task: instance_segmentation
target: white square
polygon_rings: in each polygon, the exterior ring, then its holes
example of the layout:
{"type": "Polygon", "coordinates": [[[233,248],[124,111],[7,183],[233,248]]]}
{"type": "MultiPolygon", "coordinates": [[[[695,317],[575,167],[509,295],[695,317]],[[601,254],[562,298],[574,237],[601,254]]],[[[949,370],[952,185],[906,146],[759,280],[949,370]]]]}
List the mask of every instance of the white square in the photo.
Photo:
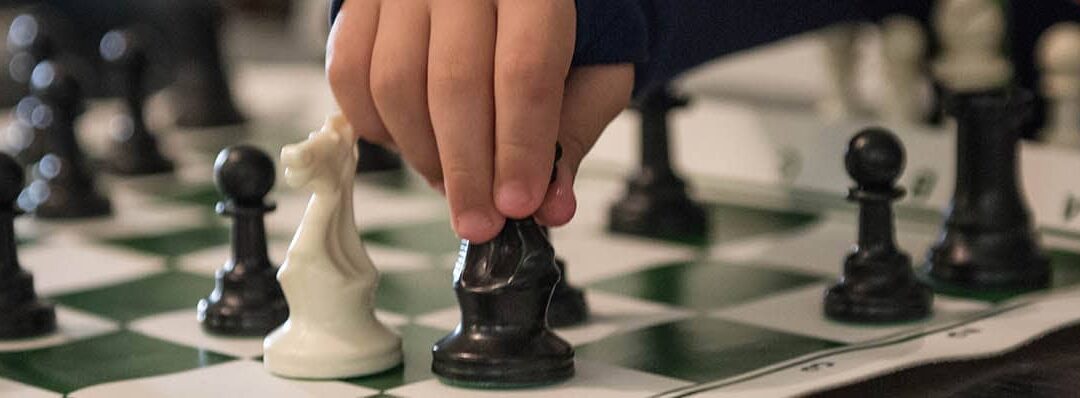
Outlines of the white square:
{"type": "Polygon", "coordinates": [[[576,376],[563,383],[538,388],[503,390],[491,390],[467,389],[445,385],[437,379],[431,379],[389,390],[388,394],[409,398],[427,398],[431,397],[450,398],[493,397],[541,397],[545,398],[556,397],[621,398],[637,398],[650,396],[654,394],[692,384],[685,381],[589,361],[577,360],[575,364],[576,376]]]}
{"type": "MultiPolygon", "coordinates": [[[[431,259],[426,256],[402,250],[375,244],[365,244],[366,250],[380,272],[404,271],[429,268],[431,259]]],[[[227,244],[206,249],[181,257],[178,262],[180,268],[186,271],[211,276],[215,275],[216,271],[223,266],[231,254],[231,245],[227,244]]],[[[268,254],[271,261],[275,266],[279,266],[283,263],[289,247],[289,242],[275,240],[268,243],[268,254]]]]}
{"type": "Polygon", "coordinates": [[[56,231],[75,232],[100,238],[154,234],[191,228],[205,224],[208,210],[189,205],[154,202],[139,193],[127,188],[110,192],[113,214],[105,217],[77,220],[55,220],[33,219],[37,229],[51,233],[56,231]]]}
{"type": "Polygon", "coordinates": [[[68,395],[75,398],[153,397],[157,398],[222,397],[298,398],[303,397],[321,398],[326,397],[365,397],[379,392],[377,390],[337,381],[313,381],[279,378],[264,370],[262,363],[246,360],[238,360],[212,366],[176,373],[109,383],[93,386],[78,390],[68,395]]]}
{"type": "MultiPolygon", "coordinates": [[[[826,276],[836,276],[841,273],[844,259],[856,242],[857,236],[857,227],[854,218],[832,215],[822,221],[804,228],[759,238],[718,245],[712,249],[712,257],[729,261],[758,263],[773,267],[826,276]]],[[[915,259],[921,258],[935,239],[934,235],[913,225],[903,225],[908,228],[899,229],[896,236],[898,246],[915,259]]]]}
{"type": "Polygon", "coordinates": [[[566,260],[568,280],[575,284],[585,284],[619,275],[628,274],[674,262],[690,260],[695,257],[693,248],[649,239],[611,235],[599,227],[593,230],[581,229],[552,231],[551,236],[556,255],[566,260]]]}
{"type": "MultiPolygon", "coordinates": [[[[119,330],[119,325],[115,322],[95,315],[62,306],[55,306],[57,321],[57,331],[51,334],[35,338],[9,341],[0,341],[0,352],[6,352],[23,351],[60,345],[108,333],[119,330]]],[[[0,393],[4,389],[0,387],[0,393]]],[[[1,393],[0,396],[7,396],[1,393]]]]}
{"type": "MultiPolygon", "coordinates": [[[[367,184],[357,184],[354,194],[354,213],[358,228],[362,230],[377,226],[448,219],[446,206],[443,200],[434,196],[404,195],[385,191],[367,184]]],[[[277,196],[277,210],[268,214],[266,218],[267,228],[271,233],[291,236],[299,226],[310,198],[310,193],[298,190],[277,196]]]]}
{"type": "MultiPolygon", "coordinates": [[[[638,300],[631,298],[590,290],[585,293],[590,312],[588,322],[581,325],[556,329],[557,334],[575,346],[599,340],[619,332],[635,330],[658,324],[692,316],[692,312],[658,304],[638,300]]],[[[460,310],[456,306],[418,317],[415,323],[443,330],[453,330],[460,321],[460,310]]]]}
{"type": "Polygon", "coordinates": [[[64,234],[51,237],[46,241],[20,249],[19,257],[21,265],[34,275],[36,288],[39,294],[52,295],[104,286],[140,278],[165,271],[164,259],[145,255],[131,251],[85,241],[80,238],[64,234]]]}
{"type": "MultiPolygon", "coordinates": [[[[155,315],[135,320],[129,324],[129,328],[143,334],[182,345],[221,353],[240,358],[254,358],[263,354],[263,337],[236,337],[218,336],[205,332],[197,320],[194,308],[179,310],[155,315]]],[[[390,312],[376,311],[377,317],[390,327],[399,327],[407,322],[407,318],[390,312]]]]}
{"type": "Polygon", "coordinates": [[[63,397],[63,394],[56,393],[10,380],[0,379],[0,396],[7,397],[30,398],[58,398],[63,397]]]}
{"type": "Polygon", "coordinates": [[[800,335],[807,335],[838,342],[855,343],[881,338],[898,333],[928,328],[937,325],[975,315],[990,307],[985,303],[938,296],[934,298],[933,312],[930,318],[910,323],[879,325],[859,325],[828,320],[823,313],[824,292],[831,283],[821,283],[801,288],[781,294],[769,296],[764,299],[734,306],[714,313],[713,316],[739,322],[800,335]]]}

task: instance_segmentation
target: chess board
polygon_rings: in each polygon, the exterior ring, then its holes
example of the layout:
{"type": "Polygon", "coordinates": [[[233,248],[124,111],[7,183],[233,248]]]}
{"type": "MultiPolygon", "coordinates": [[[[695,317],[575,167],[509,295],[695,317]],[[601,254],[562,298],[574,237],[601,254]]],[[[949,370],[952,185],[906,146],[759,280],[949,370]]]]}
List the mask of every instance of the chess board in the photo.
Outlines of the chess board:
{"type": "MultiPolygon", "coordinates": [[[[430,373],[431,345],[456,325],[459,311],[451,289],[451,270],[458,248],[442,199],[409,175],[373,175],[359,179],[355,188],[356,212],[363,240],[382,275],[377,296],[378,316],[404,336],[405,365],[373,376],[331,381],[300,381],[274,377],[261,368],[262,339],[216,337],[203,332],[195,320],[195,304],[213,288],[213,272],[229,257],[229,222],[212,213],[217,194],[211,181],[212,157],[222,146],[237,142],[253,143],[275,155],[283,144],[301,140],[333,107],[317,65],[239,65],[236,92],[252,120],[241,128],[183,132],[158,123],[168,153],[182,165],[173,177],[124,179],[100,176],[117,212],[108,219],[48,224],[25,217],[18,222],[21,264],[34,274],[39,293],[56,303],[60,332],[43,338],[0,343],[0,397],[472,397],[686,397],[778,397],[818,392],[918,365],[1003,354],[1080,320],[1080,230],[1069,210],[1080,181],[1068,182],[1070,171],[1080,169],[1080,156],[1065,149],[1024,147],[1024,182],[1055,272],[1053,289],[1029,294],[938,294],[932,318],[919,322],[878,326],[844,325],[823,318],[822,293],[839,276],[842,259],[855,239],[855,207],[842,199],[848,183],[839,158],[847,138],[870,120],[824,121],[797,98],[813,97],[818,87],[768,78],[768,69],[752,67],[775,57],[813,57],[812,43],[800,39],[773,46],[691,77],[682,84],[707,94],[674,118],[676,161],[711,214],[713,234],[707,245],[688,245],[606,233],[607,207],[623,193],[625,177],[635,163],[635,115],[627,113],[614,122],[578,178],[579,211],[572,225],[552,231],[555,252],[567,262],[569,283],[584,289],[592,312],[588,324],[556,330],[576,347],[577,375],[568,382],[543,388],[510,390],[470,390],[443,385],[430,373]],[[788,93],[777,93],[756,85],[751,96],[738,89],[744,73],[754,73],[788,93]],[[712,91],[740,94],[723,98],[712,91]],[[794,101],[770,100],[785,95],[794,101]]],[[[898,208],[898,242],[918,263],[937,235],[941,211],[951,192],[951,136],[929,127],[912,126],[896,130],[908,146],[909,166],[902,183],[914,191],[898,208]]],[[[281,261],[308,198],[279,184],[271,198],[279,207],[266,218],[272,260],[281,261]]],[[[115,103],[94,102],[80,123],[83,142],[90,153],[102,153],[115,103]]]]}

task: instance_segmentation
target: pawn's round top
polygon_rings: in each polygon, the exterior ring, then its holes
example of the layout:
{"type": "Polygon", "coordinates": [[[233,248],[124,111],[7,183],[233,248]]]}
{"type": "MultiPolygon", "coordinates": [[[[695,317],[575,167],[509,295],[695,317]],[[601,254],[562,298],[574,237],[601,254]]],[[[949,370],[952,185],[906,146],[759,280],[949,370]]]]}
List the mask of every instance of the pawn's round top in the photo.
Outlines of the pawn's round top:
{"type": "Polygon", "coordinates": [[[12,204],[14,204],[24,185],[25,179],[23,168],[9,155],[5,153],[0,153],[0,205],[6,206],[3,210],[10,210],[12,204]]]}
{"type": "Polygon", "coordinates": [[[905,157],[904,150],[898,138],[892,133],[887,130],[875,127],[863,130],[853,137],[849,143],[845,156],[845,164],[847,172],[856,182],[861,187],[891,190],[902,171],[905,163],[905,157]]]}
{"type": "Polygon", "coordinates": [[[215,162],[214,171],[214,181],[219,191],[229,199],[240,205],[255,206],[262,206],[265,197],[273,187],[275,180],[275,172],[273,160],[264,152],[254,147],[245,145],[237,145],[225,149],[220,152],[215,162]]]}
{"type": "Polygon", "coordinates": [[[34,69],[31,76],[31,86],[35,94],[46,100],[58,105],[67,105],[74,104],[78,101],[79,95],[79,88],[78,84],[72,76],[70,76],[64,68],[55,62],[46,60],[39,63],[34,69]]]}
{"type": "Polygon", "coordinates": [[[40,57],[44,57],[50,55],[51,50],[51,44],[45,34],[45,30],[42,22],[40,18],[32,14],[23,14],[16,17],[11,23],[8,34],[8,43],[9,49],[13,52],[17,52],[26,51],[40,57]]]}

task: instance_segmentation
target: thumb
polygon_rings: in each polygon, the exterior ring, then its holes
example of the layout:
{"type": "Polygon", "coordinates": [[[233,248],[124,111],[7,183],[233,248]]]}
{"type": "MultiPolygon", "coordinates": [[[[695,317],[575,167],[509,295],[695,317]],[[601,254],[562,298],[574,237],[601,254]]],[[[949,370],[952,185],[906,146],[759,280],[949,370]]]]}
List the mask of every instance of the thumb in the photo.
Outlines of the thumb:
{"type": "Polygon", "coordinates": [[[576,199],[573,189],[574,181],[582,160],[597,141],[607,125],[629,104],[634,78],[633,64],[618,64],[577,67],[570,71],[564,92],[558,138],[563,150],[563,155],[557,166],[557,179],[550,185],[543,201],[535,216],[540,223],[550,226],[564,225],[572,219],[576,210],[576,199]]]}

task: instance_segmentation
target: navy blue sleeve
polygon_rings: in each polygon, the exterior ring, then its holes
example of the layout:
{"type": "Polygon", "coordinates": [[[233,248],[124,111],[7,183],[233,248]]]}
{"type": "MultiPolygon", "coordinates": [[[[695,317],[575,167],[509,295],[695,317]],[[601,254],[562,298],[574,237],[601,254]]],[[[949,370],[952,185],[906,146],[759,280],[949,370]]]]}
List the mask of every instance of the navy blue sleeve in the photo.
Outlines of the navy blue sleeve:
{"type": "MultiPolygon", "coordinates": [[[[872,20],[894,13],[925,14],[932,0],[645,0],[576,0],[577,14],[577,31],[573,65],[636,63],[636,93],[674,78],[680,73],[721,56],[843,21],[872,20]]],[[[333,0],[332,19],[343,0],[333,0]]]]}
{"type": "MultiPolygon", "coordinates": [[[[572,62],[574,66],[596,64],[637,63],[646,60],[647,37],[645,17],[640,7],[640,0],[576,0],[577,16],[575,51],[572,62]]],[[[331,0],[330,22],[333,22],[344,0],[331,0]]]]}

